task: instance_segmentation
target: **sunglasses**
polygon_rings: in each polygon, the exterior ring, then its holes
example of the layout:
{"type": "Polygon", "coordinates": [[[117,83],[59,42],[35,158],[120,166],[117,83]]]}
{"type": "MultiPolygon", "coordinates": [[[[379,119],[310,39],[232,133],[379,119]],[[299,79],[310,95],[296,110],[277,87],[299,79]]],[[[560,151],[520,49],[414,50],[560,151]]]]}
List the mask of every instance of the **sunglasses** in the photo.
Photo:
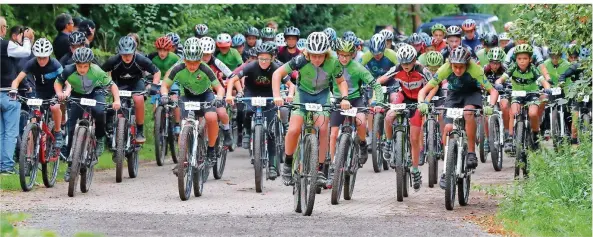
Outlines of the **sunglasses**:
{"type": "Polygon", "coordinates": [[[258,61],[263,62],[268,62],[272,60],[271,58],[257,58],[258,61]]]}

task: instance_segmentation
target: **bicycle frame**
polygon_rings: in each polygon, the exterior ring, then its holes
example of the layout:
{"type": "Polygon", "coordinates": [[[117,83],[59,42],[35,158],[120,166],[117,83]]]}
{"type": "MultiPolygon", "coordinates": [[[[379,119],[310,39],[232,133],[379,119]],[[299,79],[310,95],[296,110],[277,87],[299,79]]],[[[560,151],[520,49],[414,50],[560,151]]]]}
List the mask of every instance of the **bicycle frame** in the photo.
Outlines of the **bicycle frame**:
{"type": "MultiPolygon", "coordinates": [[[[464,171],[465,168],[463,164],[465,164],[464,160],[463,151],[464,153],[466,148],[463,144],[467,144],[467,135],[465,129],[465,124],[464,113],[460,113],[462,114],[453,118],[453,129],[447,134],[445,143],[444,163],[447,164],[448,156],[448,147],[449,141],[451,136],[455,137],[458,144],[457,144],[459,149],[457,149],[456,174],[458,178],[464,178],[472,174],[464,171]]],[[[464,111],[462,112],[471,111],[474,113],[474,117],[480,117],[478,113],[481,110],[475,109],[467,109],[459,108],[464,111]]],[[[452,108],[437,108],[437,110],[446,110],[452,108]]],[[[446,166],[445,164],[443,172],[446,173],[446,166]]]]}

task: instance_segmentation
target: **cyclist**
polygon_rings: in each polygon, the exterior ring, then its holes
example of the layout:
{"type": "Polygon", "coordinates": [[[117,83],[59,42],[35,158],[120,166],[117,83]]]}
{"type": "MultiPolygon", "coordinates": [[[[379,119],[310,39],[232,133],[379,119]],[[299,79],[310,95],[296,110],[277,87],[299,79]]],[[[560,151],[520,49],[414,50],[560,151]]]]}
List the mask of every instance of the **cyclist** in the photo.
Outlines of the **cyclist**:
{"type": "MultiPolygon", "coordinates": [[[[152,53],[147,56],[157,68],[162,72],[166,72],[176,64],[181,59],[176,54],[170,51],[175,47],[172,42],[167,36],[162,36],[157,39],[154,44],[157,51],[152,53]]],[[[153,104],[153,113],[156,109],[157,104],[160,99],[160,95],[158,94],[151,97],[151,104],[153,104]]],[[[178,96],[180,91],[178,84],[174,84],[171,90],[177,94],[173,96],[178,96]]],[[[181,121],[176,121],[176,125],[173,131],[178,135],[180,131],[179,122],[181,121]]]]}
{"type": "Polygon", "coordinates": [[[461,27],[464,33],[464,38],[463,36],[462,44],[469,46],[472,50],[472,51],[477,52],[476,47],[481,44],[480,42],[480,38],[477,34],[476,29],[476,22],[472,19],[467,19],[462,23],[461,27]]]}
{"type": "Polygon", "coordinates": [[[478,58],[478,62],[481,66],[485,66],[489,63],[489,59],[487,58],[487,54],[491,48],[498,47],[498,37],[496,34],[488,33],[486,34],[485,34],[483,38],[481,38],[483,41],[483,46],[484,48],[476,52],[477,58],[478,58]]]}
{"type": "MultiPolygon", "coordinates": [[[[581,65],[581,63],[578,59],[583,60],[591,55],[590,49],[585,47],[583,49],[579,49],[577,45],[571,44],[568,49],[568,58],[571,64],[569,68],[565,72],[559,76],[559,83],[566,83],[565,88],[568,88],[571,84],[579,79],[584,77],[584,69],[581,65]]],[[[590,102],[578,102],[576,97],[571,102],[572,108],[571,144],[578,144],[577,133],[577,119],[580,112],[577,108],[586,108],[590,109],[590,102]]]]}
{"type": "Polygon", "coordinates": [[[333,28],[329,27],[325,29],[322,32],[326,34],[330,42],[330,55],[334,57],[335,58],[337,58],[337,55],[335,51],[337,37],[337,33],[336,32],[333,28]]]}
{"type": "Polygon", "coordinates": [[[436,49],[434,45],[432,45],[433,40],[432,37],[427,37],[429,38],[424,39],[424,46],[425,46],[424,51],[425,52],[418,56],[417,61],[424,66],[428,66],[427,63],[427,57],[426,57],[429,52],[436,52],[436,49]]]}
{"type": "MultiPolygon", "coordinates": [[[[85,38],[85,33],[76,31],[71,33],[68,37],[68,41],[70,45],[71,52],[66,53],[59,61],[63,68],[67,65],[75,63],[72,59],[73,52],[78,48],[83,47],[85,47],[86,37],[85,38]]],[[[93,59],[92,63],[96,64],[100,64],[99,63],[96,58],[93,58],[93,59]]]]}
{"type": "Polygon", "coordinates": [[[447,45],[444,39],[445,35],[447,31],[446,27],[443,24],[437,23],[431,27],[431,31],[433,39],[433,44],[438,52],[444,49],[447,45]]]}
{"type": "MultiPolygon", "coordinates": [[[[230,78],[229,86],[227,88],[226,99],[227,103],[234,104],[234,98],[232,94],[233,88],[238,89],[237,97],[273,97],[272,88],[272,73],[282,65],[273,63],[273,59],[275,51],[271,44],[260,44],[256,49],[258,60],[246,64],[237,74],[233,74],[230,78]],[[244,88],[239,80],[244,77],[245,85],[244,88]]],[[[243,124],[247,125],[245,135],[243,138],[249,142],[251,131],[251,122],[254,112],[249,101],[246,101],[245,116],[243,120],[243,124]]],[[[264,114],[270,124],[276,114],[276,110],[272,110],[273,105],[269,105],[264,108],[264,114]]],[[[267,136],[267,141],[269,153],[272,157],[276,153],[275,149],[276,147],[271,136],[267,136]]],[[[275,162],[270,162],[270,178],[275,179],[278,175],[275,162]]],[[[248,143],[242,146],[249,147],[248,143]]]]}
{"type": "MultiPolygon", "coordinates": [[[[550,84],[544,79],[531,61],[534,52],[532,46],[528,44],[518,44],[514,49],[516,63],[506,70],[504,74],[496,81],[497,87],[502,87],[502,85],[507,79],[511,79],[512,90],[519,90],[528,92],[539,92],[539,83],[545,88],[547,93],[549,93],[550,84]]],[[[509,131],[511,138],[514,134],[514,116],[519,113],[520,107],[525,104],[529,105],[528,114],[533,135],[534,140],[533,147],[534,150],[539,149],[539,141],[538,141],[540,126],[539,120],[540,118],[539,106],[545,107],[545,96],[541,96],[541,98],[538,93],[534,95],[529,93],[526,97],[513,97],[511,108],[511,113],[509,119],[509,131]]]]}
{"type": "MultiPolygon", "coordinates": [[[[550,50],[549,54],[551,58],[545,59],[544,64],[548,71],[551,79],[550,84],[555,86],[559,86],[559,77],[570,67],[570,63],[566,60],[562,58],[562,53],[561,48],[553,46],[550,50]]],[[[544,136],[547,140],[550,136],[550,128],[548,128],[549,122],[549,113],[545,113],[544,120],[542,124],[542,128],[545,132],[544,136]]],[[[565,118],[564,118],[567,122],[571,120],[570,113],[565,113],[565,118]]],[[[564,98],[566,94],[565,91],[562,91],[561,95],[558,95],[559,98],[564,98]]]]}
{"type": "Polygon", "coordinates": [[[248,61],[246,60],[250,57],[245,53],[250,49],[255,49],[255,48],[258,44],[258,39],[260,35],[259,31],[257,28],[253,27],[248,27],[245,33],[246,41],[245,47],[242,55],[243,61],[248,61]]]}
{"type": "MultiPolygon", "coordinates": [[[[171,86],[174,82],[178,82],[184,92],[180,99],[184,102],[192,101],[197,102],[214,102],[212,107],[205,108],[197,112],[196,116],[204,116],[207,129],[208,143],[206,158],[211,161],[215,160],[215,144],[218,137],[218,132],[219,128],[216,110],[224,109],[223,104],[224,89],[217,79],[214,73],[205,63],[201,61],[203,55],[198,38],[192,37],[185,41],[184,46],[185,57],[184,62],[173,67],[167,74],[160,91],[161,95],[161,103],[166,104],[169,100],[168,92],[171,86]],[[212,91],[212,87],[217,92],[216,96],[212,91]]],[[[180,108],[176,109],[181,111],[185,118],[188,114],[183,103],[180,103],[180,108]]],[[[225,146],[230,146],[232,142],[229,137],[225,133],[225,146]]]]}
{"type": "MultiPolygon", "coordinates": [[[[27,62],[22,70],[12,82],[12,87],[16,91],[23,79],[30,73],[35,80],[35,97],[44,100],[51,99],[56,95],[53,89],[53,85],[57,77],[63,72],[63,68],[59,62],[54,58],[50,57],[53,51],[53,45],[45,38],[41,38],[35,42],[32,48],[32,51],[35,57],[27,62]]],[[[63,134],[61,130],[62,120],[62,112],[60,104],[51,106],[52,119],[59,122],[54,122],[53,133],[55,139],[56,145],[58,148],[63,146],[63,134]]],[[[68,84],[66,93],[69,94],[71,90],[70,86],[68,84]]]]}
{"type": "MultiPolygon", "coordinates": [[[[349,85],[348,90],[349,95],[347,99],[353,107],[367,107],[363,103],[361,88],[363,84],[368,84],[373,87],[377,101],[381,103],[383,98],[382,94],[381,85],[376,82],[370,72],[358,62],[352,60],[355,49],[353,42],[341,39],[337,39],[337,48],[336,48],[339,61],[344,68],[344,78],[349,85]]],[[[339,127],[345,120],[344,115],[341,115],[340,111],[332,111],[330,118],[330,156],[332,160],[332,164],[329,170],[327,185],[331,186],[334,169],[333,160],[336,150],[336,144],[339,131],[339,127]]],[[[360,154],[361,160],[359,164],[360,168],[367,160],[368,156],[367,152],[366,133],[366,117],[362,112],[356,115],[356,122],[357,132],[359,139],[360,154]]],[[[340,95],[339,87],[334,81],[333,86],[333,94],[340,95]]]]}
{"type": "Polygon", "coordinates": [[[354,60],[361,63],[362,62],[363,54],[364,56],[363,47],[364,41],[360,38],[359,37],[355,43],[354,42],[356,49],[354,60]]]}
{"type": "Polygon", "coordinates": [[[413,33],[408,39],[408,44],[414,47],[417,53],[418,54],[422,54],[424,51],[424,42],[422,38],[419,34],[415,33],[413,33]]]}
{"type": "Polygon", "coordinates": [[[209,30],[207,25],[203,24],[198,24],[194,27],[195,33],[195,37],[199,39],[203,38],[204,37],[208,36],[208,32],[209,30]]]}
{"type": "Polygon", "coordinates": [[[386,48],[389,49],[393,49],[393,45],[394,35],[392,31],[390,30],[384,29],[380,31],[379,34],[382,34],[385,38],[386,44],[386,48]]]}
{"type": "Polygon", "coordinates": [[[241,55],[237,50],[231,47],[231,40],[232,42],[231,35],[224,33],[218,35],[216,41],[216,45],[219,51],[215,55],[216,59],[217,58],[228,67],[231,71],[233,70],[243,63],[241,55]]]}
{"type": "MultiPolygon", "coordinates": [[[[160,82],[161,72],[151,60],[144,56],[136,53],[137,44],[130,36],[124,36],[119,41],[117,49],[118,55],[111,56],[102,66],[102,70],[110,74],[119,88],[123,90],[138,91],[145,91],[145,86],[143,76],[144,72],[147,72],[153,76],[153,83],[149,94],[154,95],[158,92],[157,86],[160,82]]],[[[137,127],[135,139],[137,143],[144,143],[146,139],[143,132],[144,118],[144,101],[145,99],[143,95],[133,95],[135,109],[136,127],[137,127]]]]}
{"type": "MultiPolygon", "coordinates": [[[[398,49],[397,53],[398,65],[393,67],[384,75],[378,80],[382,81],[389,80],[397,80],[401,86],[401,90],[396,94],[396,98],[393,104],[407,103],[405,104],[417,103],[418,93],[432,76],[429,70],[416,62],[417,51],[413,46],[407,45],[398,49]]],[[[418,168],[419,162],[420,150],[422,146],[422,117],[419,110],[414,110],[413,116],[410,120],[410,138],[412,162],[412,169],[411,173],[413,177],[413,186],[416,191],[421,187],[421,174],[418,168]]],[[[383,146],[384,150],[384,157],[390,160],[392,145],[392,126],[395,119],[396,111],[390,109],[386,114],[384,124],[385,128],[386,144],[383,146]]],[[[395,167],[395,163],[391,163],[391,167],[395,167]]],[[[431,94],[437,93],[435,89],[431,94]]]]}
{"type": "MultiPolygon", "coordinates": [[[[471,109],[482,108],[482,96],[480,91],[481,87],[490,92],[491,97],[488,106],[484,106],[483,110],[486,115],[491,115],[493,106],[495,105],[498,92],[493,87],[485,78],[483,69],[470,60],[470,53],[468,48],[462,46],[452,49],[449,62],[445,63],[437,72],[436,77],[430,80],[426,86],[418,93],[418,108],[422,114],[428,114],[428,105],[426,102],[430,99],[425,96],[444,80],[448,81],[448,91],[444,106],[447,108],[460,108],[471,109]]],[[[476,168],[478,164],[477,157],[475,153],[476,135],[476,120],[471,112],[465,112],[465,129],[467,133],[468,150],[467,159],[467,168],[476,168]]],[[[446,125],[443,134],[442,141],[446,141],[446,136],[453,128],[451,118],[445,118],[446,125]]],[[[445,185],[444,172],[440,181],[440,187],[444,189],[445,185]]]]}
{"type": "Polygon", "coordinates": [[[181,44],[181,40],[178,34],[171,32],[170,32],[165,35],[165,36],[169,38],[172,42],[174,46],[171,50],[171,52],[173,52],[178,56],[181,58],[183,58],[183,45],[181,44]]]}
{"type": "Polygon", "coordinates": [[[451,51],[459,46],[463,46],[463,47],[467,48],[470,53],[470,57],[476,58],[474,57],[476,57],[472,48],[467,45],[463,44],[461,36],[462,32],[461,28],[458,26],[453,25],[447,28],[446,35],[447,47],[446,47],[440,52],[442,53],[444,58],[447,60],[449,56],[451,51]]]}
{"type": "Polygon", "coordinates": [[[264,27],[261,31],[262,44],[264,42],[270,42],[270,41],[274,42],[276,34],[276,30],[274,28],[268,27],[264,27]]]}
{"type": "Polygon", "coordinates": [[[506,47],[511,41],[510,35],[506,32],[504,32],[499,35],[498,36],[499,45],[497,45],[505,51],[505,53],[508,53],[507,47],[506,47]]]}
{"type": "Polygon", "coordinates": [[[297,43],[299,39],[300,35],[300,30],[293,26],[291,26],[284,29],[284,37],[286,42],[286,46],[282,46],[278,48],[278,55],[277,57],[280,62],[285,63],[289,61],[293,58],[299,55],[301,51],[297,48],[297,43]]]}
{"type": "MultiPolygon", "coordinates": [[[[105,103],[105,96],[100,90],[107,87],[113,95],[112,109],[119,110],[121,106],[118,87],[111,79],[108,73],[104,72],[98,65],[92,63],[93,53],[90,48],[83,47],[75,50],[73,57],[75,64],[71,64],[66,66],[61,74],[54,83],[54,90],[60,101],[64,101],[68,97],[93,99],[99,102],[105,103]],[[71,87],[71,95],[69,90],[64,91],[63,88],[67,82],[71,87]]],[[[91,108],[92,115],[95,120],[95,134],[97,141],[96,152],[96,156],[100,157],[104,149],[105,143],[103,138],[105,137],[105,114],[103,105],[98,104],[91,108]]],[[[69,137],[73,137],[77,121],[83,114],[83,110],[78,106],[73,106],[70,108],[69,127],[69,137]]],[[[71,161],[68,161],[68,168],[65,174],[64,178],[67,183],[70,179],[71,161]]],[[[73,138],[68,141],[66,150],[70,150],[73,138]]]]}
{"type": "Polygon", "coordinates": [[[232,44],[231,46],[236,49],[239,53],[242,56],[245,48],[245,43],[246,41],[245,36],[239,33],[236,33],[232,38],[232,44]]]}
{"type": "MultiPolygon", "coordinates": [[[[494,85],[496,84],[496,80],[502,76],[506,70],[502,62],[505,56],[504,50],[499,47],[495,47],[490,49],[486,55],[488,62],[483,68],[485,75],[489,82],[494,85]]],[[[509,117],[509,103],[508,99],[503,97],[507,93],[503,90],[499,90],[499,96],[501,96],[499,104],[502,115],[504,131],[505,138],[509,138],[509,129],[508,125],[509,117]]],[[[489,150],[489,143],[487,142],[488,136],[486,136],[486,140],[484,146],[485,150],[489,150]]],[[[504,83],[502,88],[509,88],[511,87],[510,83],[504,83]]],[[[486,133],[490,132],[488,131],[489,127],[485,126],[486,133]]],[[[486,35],[485,39],[489,37],[486,35]]]]}
{"type": "MultiPolygon", "coordinates": [[[[284,101],[280,94],[280,80],[294,70],[299,70],[298,89],[294,99],[298,103],[315,103],[324,105],[329,103],[329,89],[331,81],[335,79],[339,87],[342,100],[340,103],[343,109],[350,109],[350,104],[347,99],[348,93],[348,86],[343,76],[343,68],[337,59],[331,57],[329,53],[330,47],[330,41],[326,34],[322,32],[313,32],[308,36],[306,50],[300,55],[292,59],[274,72],[272,78],[272,83],[274,99],[274,103],[278,106],[282,106],[284,101]]],[[[286,136],[285,145],[285,152],[286,156],[283,169],[283,181],[285,185],[292,185],[291,173],[293,157],[304,120],[302,110],[298,109],[291,114],[290,123],[286,136]]],[[[327,122],[328,112],[324,112],[320,115],[316,115],[314,119],[316,125],[319,129],[319,165],[323,164],[328,147],[328,126],[327,122]]],[[[319,183],[325,185],[326,181],[322,171],[317,171],[320,173],[318,179],[319,183]]]]}
{"type": "MultiPolygon", "coordinates": [[[[432,51],[425,54],[426,66],[432,75],[431,78],[437,75],[438,70],[444,63],[444,59],[441,53],[437,51],[432,51]]],[[[448,86],[447,80],[443,80],[438,87],[437,91],[435,95],[441,98],[446,98],[447,94],[448,86]]],[[[445,126],[442,112],[440,112],[438,118],[439,126],[441,134],[443,134],[445,126]]],[[[444,99],[438,99],[433,105],[437,107],[442,107],[445,101],[444,99]]],[[[444,141],[440,139],[441,144],[442,146],[444,141]]]]}

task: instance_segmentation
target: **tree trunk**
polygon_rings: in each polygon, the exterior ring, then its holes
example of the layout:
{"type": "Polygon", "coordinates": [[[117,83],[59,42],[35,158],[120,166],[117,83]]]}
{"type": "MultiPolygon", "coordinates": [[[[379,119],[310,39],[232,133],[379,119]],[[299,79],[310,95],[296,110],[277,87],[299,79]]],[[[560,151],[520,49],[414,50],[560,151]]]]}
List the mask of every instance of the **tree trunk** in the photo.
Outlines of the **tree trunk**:
{"type": "Polygon", "coordinates": [[[418,4],[412,4],[411,7],[411,11],[413,27],[412,32],[415,32],[418,27],[422,24],[422,21],[420,15],[420,5],[418,4]]]}
{"type": "Polygon", "coordinates": [[[400,16],[399,11],[399,5],[395,4],[394,6],[395,12],[394,10],[395,20],[395,27],[396,29],[400,29],[401,28],[401,24],[399,14],[400,16]]]}

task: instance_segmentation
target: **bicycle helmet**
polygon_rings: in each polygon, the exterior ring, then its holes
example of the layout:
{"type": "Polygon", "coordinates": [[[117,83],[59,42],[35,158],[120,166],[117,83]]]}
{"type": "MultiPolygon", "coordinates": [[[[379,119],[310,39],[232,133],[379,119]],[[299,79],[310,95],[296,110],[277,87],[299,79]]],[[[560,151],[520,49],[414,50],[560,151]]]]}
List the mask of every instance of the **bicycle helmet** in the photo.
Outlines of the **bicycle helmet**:
{"type": "Polygon", "coordinates": [[[408,39],[408,43],[413,45],[417,45],[422,43],[423,41],[423,40],[420,35],[416,34],[418,33],[413,33],[408,39]]]}
{"type": "Polygon", "coordinates": [[[416,59],[417,54],[416,50],[413,46],[409,45],[405,45],[405,46],[400,47],[396,53],[397,55],[397,59],[399,63],[406,64],[410,63],[414,60],[416,59]]]}
{"type": "Polygon", "coordinates": [[[248,27],[245,35],[246,37],[248,36],[252,36],[259,37],[260,35],[259,30],[257,28],[253,27],[248,27]]]}
{"type": "Polygon", "coordinates": [[[172,48],[173,48],[173,43],[168,37],[164,36],[161,37],[160,37],[155,41],[155,45],[156,49],[164,49],[168,50],[172,48]]]}
{"type": "Polygon", "coordinates": [[[185,59],[191,61],[200,61],[203,56],[203,52],[200,46],[200,42],[201,40],[195,37],[191,37],[186,40],[183,47],[184,55],[185,59]]]}
{"type": "Polygon", "coordinates": [[[498,40],[501,41],[505,40],[507,41],[511,40],[511,39],[508,33],[506,32],[504,32],[499,35],[498,36],[498,40]]]}
{"type": "Polygon", "coordinates": [[[575,44],[570,44],[568,47],[567,51],[568,55],[573,56],[579,56],[581,52],[579,51],[581,51],[580,47],[579,47],[575,44]]]}
{"type": "Polygon", "coordinates": [[[355,41],[354,45],[358,47],[359,46],[363,45],[364,44],[364,40],[360,38],[359,38],[355,41]]]}
{"type": "Polygon", "coordinates": [[[216,44],[214,40],[210,37],[204,37],[200,39],[199,44],[203,54],[213,54],[215,51],[215,46],[216,44]]]}
{"type": "Polygon", "coordinates": [[[591,50],[587,47],[583,47],[580,51],[579,58],[581,58],[581,59],[589,57],[591,54],[591,50]]]}
{"type": "Polygon", "coordinates": [[[462,46],[458,46],[451,51],[449,58],[450,63],[461,64],[466,64],[468,63],[470,58],[470,54],[466,48],[462,46]]]}
{"type": "Polygon", "coordinates": [[[421,32],[417,34],[422,38],[422,39],[424,42],[428,39],[426,38],[431,38],[431,36],[424,32],[421,32]]]}
{"type": "Polygon", "coordinates": [[[307,51],[313,54],[323,54],[327,52],[330,47],[330,42],[326,34],[322,32],[313,32],[308,36],[306,46],[307,51]]]}
{"type": "Polygon", "coordinates": [[[439,30],[443,32],[443,33],[447,32],[447,31],[446,27],[443,24],[438,23],[434,24],[431,28],[431,33],[433,33],[437,30],[439,30]]]}
{"type": "Polygon", "coordinates": [[[402,47],[409,44],[401,42],[399,43],[398,43],[394,45],[394,49],[392,49],[396,52],[402,47]]]}
{"type": "Polygon", "coordinates": [[[284,37],[293,36],[300,37],[300,30],[297,28],[293,26],[291,26],[284,29],[284,37]]]}
{"type": "Polygon", "coordinates": [[[281,46],[286,46],[285,37],[284,38],[284,33],[278,33],[275,37],[274,44],[275,42],[276,46],[280,47],[281,46]]]}
{"type": "Polygon", "coordinates": [[[476,22],[472,19],[466,19],[462,24],[462,26],[461,26],[464,31],[468,31],[473,30],[476,28],[476,22]]]}
{"type": "Polygon", "coordinates": [[[443,65],[444,61],[442,54],[436,51],[431,51],[427,53],[426,54],[426,58],[427,66],[439,66],[443,65]]]}
{"type": "Polygon", "coordinates": [[[296,44],[297,49],[303,51],[301,50],[305,49],[307,42],[307,40],[303,38],[299,39],[297,42],[297,46],[296,44]]]}
{"type": "Polygon", "coordinates": [[[235,47],[244,46],[244,45],[246,41],[245,37],[241,34],[237,34],[232,37],[232,47],[235,47]]]}
{"type": "Polygon", "coordinates": [[[562,53],[562,48],[560,46],[556,45],[551,45],[548,49],[549,55],[561,55],[562,53]]]}
{"type": "Polygon", "coordinates": [[[503,61],[505,57],[505,53],[503,49],[499,47],[494,47],[496,48],[491,48],[486,55],[486,56],[489,61],[489,62],[496,61],[501,62],[503,61]]]}
{"type": "Polygon", "coordinates": [[[329,28],[329,27],[325,29],[324,28],[323,33],[324,33],[329,37],[327,38],[331,41],[335,41],[337,38],[337,34],[336,32],[333,28],[329,28]]]}
{"type": "Polygon", "coordinates": [[[204,24],[197,24],[195,27],[195,33],[196,37],[203,36],[207,35],[209,30],[207,26],[204,24]]]}
{"type": "Polygon", "coordinates": [[[49,57],[53,51],[53,47],[51,43],[45,38],[40,38],[34,43],[33,48],[33,53],[35,57],[49,57]]]}
{"type": "Polygon", "coordinates": [[[358,38],[352,33],[353,34],[348,34],[343,37],[342,39],[346,41],[353,42],[355,45],[358,40],[358,38]]]}
{"type": "Polygon", "coordinates": [[[426,47],[430,47],[433,46],[433,38],[431,37],[426,38],[424,39],[424,43],[426,47]]]}
{"type": "Polygon", "coordinates": [[[446,38],[451,37],[449,36],[454,36],[461,37],[462,33],[462,31],[460,27],[455,25],[451,25],[453,26],[448,27],[446,31],[446,38]]]}
{"type": "Polygon", "coordinates": [[[515,55],[523,53],[526,53],[530,55],[530,56],[533,55],[533,47],[531,45],[527,44],[522,44],[515,47],[515,52],[514,50],[515,55]]]}
{"type": "Polygon", "coordinates": [[[481,44],[480,44],[476,46],[475,45],[474,51],[477,52],[484,48],[485,47],[481,44]]]}
{"type": "Polygon", "coordinates": [[[273,44],[267,42],[259,45],[255,48],[256,55],[265,54],[270,54],[271,56],[275,56],[276,54],[276,50],[273,44]]]}
{"type": "Polygon", "coordinates": [[[372,36],[369,43],[369,49],[373,55],[377,55],[384,52],[384,51],[386,47],[386,42],[385,37],[381,34],[376,34],[372,36]]]}
{"type": "Polygon", "coordinates": [[[216,39],[216,46],[220,48],[223,47],[230,47],[231,45],[232,40],[230,35],[226,33],[222,33],[218,35],[216,39]]]}
{"type": "Polygon", "coordinates": [[[135,41],[132,37],[128,36],[123,36],[125,37],[120,38],[117,49],[118,54],[131,54],[135,53],[137,45],[135,41]]]}
{"type": "Polygon", "coordinates": [[[345,31],[342,36],[342,39],[350,39],[357,38],[354,32],[352,31],[345,31]]]}
{"type": "Polygon", "coordinates": [[[336,42],[336,51],[340,51],[350,53],[354,53],[355,49],[354,47],[354,43],[352,41],[348,41],[343,39],[338,38],[336,42]]]}
{"type": "Polygon", "coordinates": [[[408,38],[408,36],[401,34],[403,35],[398,35],[397,38],[398,42],[406,42],[408,38]]]}
{"type": "Polygon", "coordinates": [[[498,45],[498,41],[499,39],[497,35],[496,34],[488,33],[483,37],[484,46],[489,47],[487,48],[497,47],[498,45]]]}
{"type": "Polygon", "coordinates": [[[263,38],[270,39],[274,39],[276,34],[276,30],[272,28],[268,27],[264,27],[261,32],[261,37],[263,38]]]}
{"type": "Polygon", "coordinates": [[[93,60],[94,56],[94,55],[91,49],[90,48],[82,47],[75,50],[72,56],[72,60],[76,63],[89,63],[93,60]]]}
{"type": "Polygon", "coordinates": [[[68,37],[69,45],[71,46],[75,46],[82,45],[85,43],[86,37],[85,33],[78,31],[73,31],[68,37]]]}
{"type": "Polygon", "coordinates": [[[385,29],[384,29],[379,32],[379,33],[383,35],[385,38],[385,40],[392,40],[394,39],[394,35],[392,31],[385,29]]]}
{"type": "Polygon", "coordinates": [[[249,57],[257,57],[257,54],[255,48],[248,48],[250,49],[247,49],[243,52],[249,57]]]}
{"type": "Polygon", "coordinates": [[[175,45],[179,45],[181,40],[178,34],[171,32],[170,32],[165,35],[165,36],[169,38],[172,42],[175,45]]]}

